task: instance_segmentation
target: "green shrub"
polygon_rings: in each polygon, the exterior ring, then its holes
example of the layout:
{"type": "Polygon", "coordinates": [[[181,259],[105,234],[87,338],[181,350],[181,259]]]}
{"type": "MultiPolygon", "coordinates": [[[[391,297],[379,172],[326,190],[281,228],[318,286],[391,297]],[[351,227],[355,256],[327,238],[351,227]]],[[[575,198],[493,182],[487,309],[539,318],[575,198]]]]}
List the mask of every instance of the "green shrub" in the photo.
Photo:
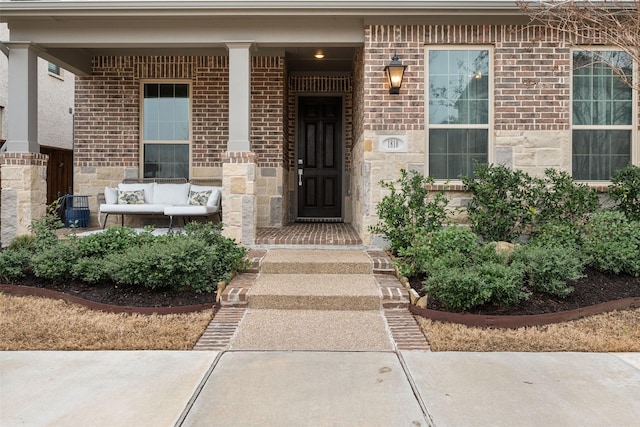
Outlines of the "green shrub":
{"type": "Polygon", "coordinates": [[[581,229],[576,223],[570,222],[558,222],[550,221],[537,227],[531,237],[531,244],[550,247],[556,246],[569,247],[580,251],[581,250],[583,238],[581,229]]]}
{"type": "Polygon", "coordinates": [[[544,293],[564,298],[573,292],[573,288],[567,285],[567,280],[574,280],[583,276],[584,263],[580,257],[578,250],[570,246],[539,244],[518,245],[511,256],[511,263],[520,265],[525,272],[526,282],[530,290],[544,293]]]}
{"type": "Polygon", "coordinates": [[[6,249],[10,250],[25,249],[29,250],[33,250],[35,245],[35,236],[32,234],[22,234],[24,235],[19,235],[13,238],[6,249]]]}
{"type": "Polygon", "coordinates": [[[33,255],[31,260],[35,276],[41,278],[48,280],[54,283],[59,283],[72,279],[71,269],[77,258],[76,253],[71,243],[58,240],[47,248],[41,250],[33,255]]]}
{"type": "Polygon", "coordinates": [[[540,224],[551,222],[559,222],[582,223],[590,213],[596,212],[599,208],[599,202],[596,190],[583,183],[576,183],[570,175],[566,172],[548,168],[545,172],[544,184],[533,191],[537,193],[536,208],[538,214],[534,217],[534,221],[540,224]]]}
{"type": "Polygon", "coordinates": [[[76,238],[78,255],[79,257],[88,258],[94,257],[99,258],[115,253],[119,253],[128,248],[153,241],[155,238],[151,233],[147,232],[138,233],[133,229],[126,227],[110,227],[99,233],[95,233],[81,238],[76,238]]]}
{"type": "Polygon", "coordinates": [[[603,272],[626,273],[637,277],[640,276],[640,221],[633,221],[629,219],[622,212],[614,211],[593,214],[585,226],[584,237],[584,252],[588,265],[603,272]]]}
{"type": "Polygon", "coordinates": [[[162,240],[146,245],[128,248],[121,253],[112,254],[107,257],[109,275],[115,283],[142,286],[153,289],[166,288],[178,291],[188,289],[209,292],[216,290],[212,270],[214,256],[210,246],[200,240],[187,238],[183,236],[176,236],[171,239],[162,240]]]}
{"type": "Polygon", "coordinates": [[[442,227],[447,222],[447,213],[446,209],[448,202],[443,191],[436,192],[434,196],[430,196],[427,186],[434,183],[433,178],[424,176],[414,171],[409,173],[405,170],[401,170],[401,177],[394,183],[381,181],[380,185],[385,189],[389,190],[389,194],[385,195],[376,208],[379,221],[375,226],[369,227],[372,233],[381,234],[389,241],[391,250],[394,254],[410,246],[415,235],[428,233],[442,227]]]}
{"type": "Polygon", "coordinates": [[[612,179],[612,183],[609,187],[608,193],[611,198],[616,204],[616,209],[624,213],[630,220],[640,221],[640,166],[630,165],[617,171],[612,179]]]}
{"type": "Polygon", "coordinates": [[[424,232],[414,235],[408,248],[399,250],[398,254],[401,258],[397,263],[400,273],[406,276],[421,275],[434,269],[432,262],[441,257],[445,258],[449,267],[464,266],[472,259],[479,250],[480,246],[477,236],[464,226],[453,225],[449,227],[441,228],[429,233],[424,232]]]}
{"type": "Polygon", "coordinates": [[[110,280],[109,269],[108,270],[109,264],[106,260],[106,258],[96,256],[88,258],[86,257],[77,259],[77,260],[71,267],[71,275],[75,278],[89,284],[94,284],[110,280]]]}
{"type": "Polygon", "coordinates": [[[534,186],[534,179],[524,172],[517,170],[511,170],[502,165],[492,165],[482,164],[476,166],[474,170],[475,178],[463,177],[463,182],[472,194],[472,199],[467,207],[468,217],[472,230],[487,240],[500,241],[514,241],[527,231],[532,222],[535,212],[535,195],[532,190],[534,186]]]}
{"type": "Polygon", "coordinates": [[[231,274],[235,271],[241,270],[248,267],[250,261],[246,258],[248,251],[245,247],[239,246],[234,239],[227,238],[221,234],[222,226],[219,224],[191,222],[185,228],[187,237],[201,240],[211,247],[211,251],[214,253],[212,268],[212,273],[213,279],[216,283],[220,281],[227,281],[231,279],[231,274]]]}
{"type": "Polygon", "coordinates": [[[435,297],[449,309],[455,311],[466,311],[485,304],[503,305],[507,306],[516,305],[529,295],[522,290],[523,271],[517,266],[510,266],[500,263],[488,262],[462,267],[449,268],[441,257],[442,267],[434,269],[424,283],[424,289],[428,295],[435,297]]]}
{"type": "Polygon", "coordinates": [[[5,282],[10,283],[14,283],[23,278],[30,269],[31,267],[31,253],[30,249],[23,247],[14,247],[12,248],[8,248],[0,252],[0,278],[5,282]]]}
{"type": "Polygon", "coordinates": [[[477,269],[483,278],[487,286],[491,292],[491,296],[487,302],[499,306],[513,306],[528,298],[530,294],[525,291],[522,286],[524,274],[519,265],[507,265],[503,263],[489,262],[484,262],[476,265],[477,269]]]}
{"type": "Polygon", "coordinates": [[[463,181],[473,197],[467,208],[470,223],[473,230],[487,240],[500,241],[516,241],[522,234],[534,234],[537,227],[548,222],[565,221],[580,224],[588,214],[594,212],[600,207],[596,192],[585,184],[576,183],[569,174],[552,169],[546,169],[544,178],[534,178],[519,170],[511,170],[501,165],[478,165],[475,170],[475,178],[464,177],[463,181]]]}
{"type": "Polygon", "coordinates": [[[60,209],[60,204],[59,200],[47,206],[45,215],[42,219],[33,220],[30,225],[30,229],[34,234],[34,250],[39,251],[56,244],[58,240],[55,230],[63,227],[64,226],[58,214],[60,209]]]}

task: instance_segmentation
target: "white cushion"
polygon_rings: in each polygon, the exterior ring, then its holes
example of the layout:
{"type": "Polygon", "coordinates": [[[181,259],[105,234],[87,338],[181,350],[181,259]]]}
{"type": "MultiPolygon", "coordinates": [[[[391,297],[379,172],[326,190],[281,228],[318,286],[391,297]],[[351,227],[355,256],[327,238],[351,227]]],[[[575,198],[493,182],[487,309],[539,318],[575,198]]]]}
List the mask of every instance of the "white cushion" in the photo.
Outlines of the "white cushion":
{"type": "Polygon", "coordinates": [[[153,183],[118,183],[118,189],[123,191],[127,191],[144,190],[145,203],[152,203],[153,197],[153,183]]]}
{"type": "Polygon", "coordinates": [[[154,183],[153,196],[153,204],[164,205],[188,205],[189,193],[190,183],[185,183],[176,184],[170,183],[161,183],[163,184],[154,183]]]}
{"type": "Polygon", "coordinates": [[[117,204],[118,202],[118,190],[117,188],[105,187],[104,193],[105,201],[106,204],[117,204]]]}
{"type": "Polygon", "coordinates": [[[222,187],[212,186],[191,185],[190,191],[197,192],[208,191],[212,191],[207,203],[206,206],[213,207],[218,207],[222,191],[222,187]]]}
{"type": "Polygon", "coordinates": [[[100,213],[119,214],[164,214],[165,205],[143,204],[100,204],[100,213]]]}
{"type": "Polygon", "coordinates": [[[218,207],[205,206],[193,205],[187,206],[169,206],[164,208],[164,215],[175,216],[206,216],[214,213],[218,211],[218,207]]]}

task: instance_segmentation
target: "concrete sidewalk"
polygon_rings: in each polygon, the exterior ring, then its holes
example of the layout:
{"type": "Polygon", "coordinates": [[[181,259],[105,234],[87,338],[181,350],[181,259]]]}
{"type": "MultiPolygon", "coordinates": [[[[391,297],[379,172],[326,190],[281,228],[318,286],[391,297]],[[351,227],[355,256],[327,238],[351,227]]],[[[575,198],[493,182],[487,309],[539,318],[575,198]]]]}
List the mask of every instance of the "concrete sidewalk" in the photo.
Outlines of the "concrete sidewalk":
{"type": "Polygon", "coordinates": [[[640,417],[640,354],[544,353],[442,353],[418,351],[347,352],[243,351],[215,352],[111,351],[103,352],[0,352],[0,426],[254,426],[511,426],[636,426],[640,417]]]}

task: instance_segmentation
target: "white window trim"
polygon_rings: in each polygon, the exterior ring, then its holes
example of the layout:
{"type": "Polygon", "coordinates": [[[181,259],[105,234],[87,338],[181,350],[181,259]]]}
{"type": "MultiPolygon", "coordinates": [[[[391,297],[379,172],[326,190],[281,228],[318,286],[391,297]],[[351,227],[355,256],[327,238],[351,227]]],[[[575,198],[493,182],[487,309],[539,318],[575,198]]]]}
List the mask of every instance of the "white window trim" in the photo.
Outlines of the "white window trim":
{"type": "MultiPolygon", "coordinates": [[[[632,89],[632,121],[630,125],[573,125],[573,97],[574,91],[573,82],[574,78],[573,58],[574,52],[587,51],[622,51],[621,49],[609,46],[578,46],[570,48],[570,101],[569,105],[570,123],[570,131],[572,136],[574,130],[631,130],[631,139],[630,143],[631,147],[630,160],[633,165],[640,166],[640,150],[638,147],[639,140],[638,139],[638,114],[640,113],[638,104],[639,100],[638,94],[638,90],[632,89]]],[[[638,82],[640,77],[640,64],[633,62],[632,78],[634,82],[638,82]]],[[[580,180],[579,182],[596,185],[609,184],[611,180],[580,180]]],[[[570,161],[569,171],[573,172],[573,138],[571,138],[570,155],[569,157],[570,161]]]]}
{"type": "Polygon", "coordinates": [[[139,124],[139,170],[138,172],[139,178],[144,178],[144,148],[145,144],[185,144],[189,146],[189,156],[188,160],[189,164],[189,179],[192,179],[193,169],[193,81],[186,79],[145,79],[140,81],[139,107],[140,105],[139,124]],[[189,88],[189,138],[186,140],[144,140],[144,88],[145,84],[187,84],[189,88]]]}
{"type": "MultiPolygon", "coordinates": [[[[430,129],[487,129],[488,136],[487,145],[487,160],[490,165],[494,160],[494,146],[495,130],[494,126],[495,120],[494,114],[495,108],[495,67],[494,63],[495,49],[494,45],[446,45],[438,44],[436,45],[425,45],[424,56],[425,71],[424,74],[424,107],[425,115],[424,119],[425,125],[425,176],[429,176],[429,133],[430,129]],[[489,62],[488,67],[490,74],[489,79],[488,120],[488,124],[461,124],[447,125],[439,124],[429,125],[429,51],[432,50],[487,50],[489,53],[489,62]]],[[[462,181],[458,179],[435,179],[436,183],[462,184],[462,181]]]]}

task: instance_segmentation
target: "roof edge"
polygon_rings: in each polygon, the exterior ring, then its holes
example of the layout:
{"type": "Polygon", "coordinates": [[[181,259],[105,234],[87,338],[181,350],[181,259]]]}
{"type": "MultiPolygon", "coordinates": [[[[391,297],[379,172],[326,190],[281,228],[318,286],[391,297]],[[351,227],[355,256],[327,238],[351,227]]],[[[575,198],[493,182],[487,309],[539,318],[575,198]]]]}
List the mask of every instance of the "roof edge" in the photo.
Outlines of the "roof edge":
{"type": "Polygon", "coordinates": [[[307,15],[402,15],[420,13],[446,12],[452,14],[467,14],[485,11],[489,13],[522,14],[515,0],[470,0],[458,1],[436,0],[284,0],[225,0],[221,1],[205,0],[161,0],[157,1],[145,0],[100,0],[50,1],[28,0],[0,1],[0,9],[6,18],[24,18],[42,16],[114,16],[138,15],[141,11],[147,15],[186,14],[209,12],[228,15],[236,14],[271,15],[275,14],[286,15],[302,14],[307,15]]]}

